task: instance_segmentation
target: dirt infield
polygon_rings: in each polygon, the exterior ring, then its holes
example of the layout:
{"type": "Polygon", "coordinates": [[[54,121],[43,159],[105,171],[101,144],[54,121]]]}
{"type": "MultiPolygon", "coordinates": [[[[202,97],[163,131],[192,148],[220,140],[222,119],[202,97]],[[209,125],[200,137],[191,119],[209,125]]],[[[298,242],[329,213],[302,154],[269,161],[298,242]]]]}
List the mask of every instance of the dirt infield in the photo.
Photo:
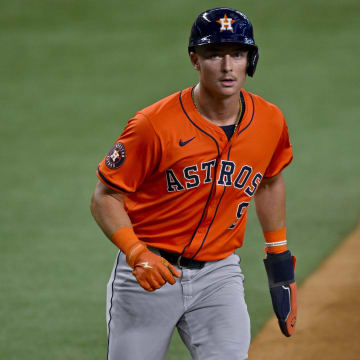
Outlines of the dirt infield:
{"type": "Polygon", "coordinates": [[[360,340],[359,336],[360,322],[360,276],[359,272],[360,264],[360,224],[356,229],[324,263],[315,273],[306,280],[298,292],[298,300],[299,306],[297,327],[295,335],[291,338],[286,338],[280,334],[275,317],[269,321],[251,344],[249,355],[249,360],[277,360],[281,359],[302,360],[344,360],[355,360],[360,359],[360,340]]]}

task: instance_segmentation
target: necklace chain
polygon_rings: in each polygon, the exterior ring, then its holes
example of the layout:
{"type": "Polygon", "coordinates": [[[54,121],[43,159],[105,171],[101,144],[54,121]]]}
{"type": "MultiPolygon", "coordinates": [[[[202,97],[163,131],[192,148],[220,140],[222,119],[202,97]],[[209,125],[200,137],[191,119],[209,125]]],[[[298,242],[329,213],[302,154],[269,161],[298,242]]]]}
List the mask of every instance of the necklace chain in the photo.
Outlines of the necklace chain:
{"type": "MultiPolygon", "coordinates": [[[[239,110],[236,121],[235,122],[234,132],[235,132],[240,122],[241,112],[242,114],[242,103],[240,97],[239,100],[239,110]]],[[[200,111],[198,107],[196,102],[194,93],[195,91],[195,87],[194,87],[191,92],[193,102],[195,107],[200,114],[200,111]]]]}

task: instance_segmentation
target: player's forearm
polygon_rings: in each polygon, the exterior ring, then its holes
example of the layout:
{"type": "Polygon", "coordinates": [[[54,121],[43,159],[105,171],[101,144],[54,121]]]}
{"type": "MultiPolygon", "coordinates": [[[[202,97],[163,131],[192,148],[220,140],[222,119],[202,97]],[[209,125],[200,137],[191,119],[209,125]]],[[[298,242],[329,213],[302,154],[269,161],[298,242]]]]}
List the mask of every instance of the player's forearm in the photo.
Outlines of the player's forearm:
{"type": "Polygon", "coordinates": [[[111,239],[112,235],[120,228],[128,227],[132,226],[128,215],[124,208],[124,204],[123,201],[124,197],[120,194],[115,194],[108,189],[102,184],[98,183],[93,194],[90,207],[92,215],[99,226],[103,231],[108,238],[111,239]]]}
{"type": "Polygon", "coordinates": [[[285,184],[282,175],[280,174],[272,179],[264,179],[255,196],[255,203],[257,216],[264,232],[276,230],[284,228],[286,225],[286,197],[285,184]]]}
{"type": "Polygon", "coordinates": [[[176,283],[174,277],[180,277],[181,275],[174,266],[170,264],[164,259],[150,251],[144,243],[138,239],[136,234],[134,233],[130,219],[124,207],[123,201],[125,196],[112,190],[101,183],[98,183],[93,194],[90,207],[92,215],[105,234],[126,256],[126,261],[133,270],[133,274],[141,286],[148,291],[153,291],[160,288],[167,282],[172,285],[176,283]]]}
{"type": "Polygon", "coordinates": [[[125,196],[112,190],[103,184],[102,183],[98,183],[93,194],[90,207],[93,216],[96,221],[107,237],[126,255],[126,259],[128,263],[133,269],[136,264],[136,261],[139,255],[147,250],[145,244],[139,240],[132,227],[130,219],[124,207],[124,200],[125,196]]]}

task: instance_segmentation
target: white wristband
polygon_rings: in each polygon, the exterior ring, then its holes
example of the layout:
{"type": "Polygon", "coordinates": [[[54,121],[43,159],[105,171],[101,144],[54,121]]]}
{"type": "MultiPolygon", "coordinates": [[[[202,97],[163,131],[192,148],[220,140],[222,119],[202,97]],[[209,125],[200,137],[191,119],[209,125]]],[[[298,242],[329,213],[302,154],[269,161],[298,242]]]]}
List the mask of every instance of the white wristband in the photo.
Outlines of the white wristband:
{"type": "Polygon", "coordinates": [[[287,240],[283,240],[285,241],[273,242],[269,243],[265,242],[265,243],[267,247],[271,247],[280,246],[287,245],[287,240]]]}

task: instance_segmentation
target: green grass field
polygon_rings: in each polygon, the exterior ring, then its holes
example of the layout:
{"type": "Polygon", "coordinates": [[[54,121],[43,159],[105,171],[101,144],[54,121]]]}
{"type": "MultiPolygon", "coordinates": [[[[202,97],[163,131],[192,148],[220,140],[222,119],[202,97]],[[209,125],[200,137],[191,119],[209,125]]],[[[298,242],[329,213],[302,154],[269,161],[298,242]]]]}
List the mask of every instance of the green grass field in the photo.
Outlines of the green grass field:
{"type": "MultiPolygon", "coordinates": [[[[106,355],[105,288],[117,251],[104,237],[91,217],[88,205],[96,181],[95,168],[120,133],[129,117],[139,109],[171,93],[196,83],[197,77],[187,58],[187,42],[191,25],[198,13],[206,9],[224,5],[241,9],[249,15],[255,28],[255,37],[260,49],[260,59],[256,75],[245,87],[281,107],[287,119],[294,149],[294,163],[285,171],[288,193],[288,235],[291,249],[298,259],[297,279],[300,284],[354,227],[360,213],[359,166],[359,69],[360,3],[354,0],[252,1],[160,1],[149,2],[76,0],[1,0],[0,5],[0,140],[2,171],[1,177],[0,234],[0,359],[13,360],[72,359],[81,360],[104,359],[106,355]]],[[[260,229],[252,208],[244,246],[239,252],[246,277],[246,294],[254,336],[272,312],[263,263],[263,243],[260,229]]],[[[175,334],[167,360],[190,359],[186,349],[175,334]]]]}

